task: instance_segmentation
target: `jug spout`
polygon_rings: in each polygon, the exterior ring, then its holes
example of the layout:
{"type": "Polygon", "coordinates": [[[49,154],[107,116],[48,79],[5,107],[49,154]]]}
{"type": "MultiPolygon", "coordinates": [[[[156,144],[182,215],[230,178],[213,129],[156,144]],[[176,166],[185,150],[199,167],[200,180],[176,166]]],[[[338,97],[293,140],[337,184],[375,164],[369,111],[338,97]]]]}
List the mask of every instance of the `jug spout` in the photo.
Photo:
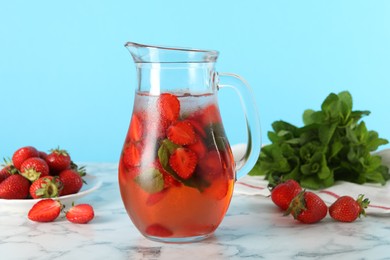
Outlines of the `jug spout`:
{"type": "Polygon", "coordinates": [[[216,62],[218,55],[218,51],[212,50],[206,50],[190,48],[182,48],[161,46],[140,44],[133,42],[128,42],[124,45],[129,51],[133,58],[135,63],[205,63],[216,62]]]}
{"type": "Polygon", "coordinates": [[[125,46],[131,54],[136,66],[138,78],[138,91],[148,92],[154,95],[157,95],[163,92],[174,92],[183,94],[187,93],[196,94],[214,93],[217,87],[215,65],[218,55],[218,51],[208,50],[204,50],[189,48],[179,48],[147,45],[131,42],[127,42],[125,46]]]}

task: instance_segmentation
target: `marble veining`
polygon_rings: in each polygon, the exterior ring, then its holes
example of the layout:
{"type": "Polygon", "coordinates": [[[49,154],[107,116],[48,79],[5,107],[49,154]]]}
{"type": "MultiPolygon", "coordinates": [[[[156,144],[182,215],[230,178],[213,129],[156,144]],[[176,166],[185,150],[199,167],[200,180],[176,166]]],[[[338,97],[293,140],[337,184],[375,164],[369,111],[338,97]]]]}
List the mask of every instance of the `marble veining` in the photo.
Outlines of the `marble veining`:
{"type": "Polygon", "coordinates": [[[102,179],[104,185],[97,191],[83,198],[78,202],[89,202],[95,207],[96,218],[88,225],[78,225],[70,223],[62,216],[53,223],[36,223],[29,221],[24,214],[8,212],[0,208],[0,259],[149,259],[216,259],[344,259],[390,259],[390,220],[388,216],[368,216],[353,223],[338,223],[331,220],[329,216],[319,223],[310,225],[301,224],[289,217],[284,216],[272,203],[268,197],[235,194],[224,220],[213,236],[201,242],[189,244],[167,244],[155,242],[145,239],[132,224],[123,207],[117,183],[117,164],[97,164],[86,164],[88,171],[102,179]]]}

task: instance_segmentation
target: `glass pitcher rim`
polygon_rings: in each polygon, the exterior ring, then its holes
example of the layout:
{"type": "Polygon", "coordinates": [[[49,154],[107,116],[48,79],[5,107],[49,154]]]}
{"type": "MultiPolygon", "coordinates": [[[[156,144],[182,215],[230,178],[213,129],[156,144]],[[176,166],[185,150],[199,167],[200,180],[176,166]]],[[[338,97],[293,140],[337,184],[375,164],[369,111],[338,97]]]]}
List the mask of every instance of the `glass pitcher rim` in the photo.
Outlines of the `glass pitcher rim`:
{"type": "Polygon", "coordinates": [[[132,55],[136,63],[205,63],[216,62],[219,52],[215,50],[186,47],[178,47],[162,45],[143,44],[129,41],[123,45],[128,49],[132,55]],[[146,54],[141,52],[135,53],[131,48],[138,50],[143,49],[148,50],[146,54]],[[159,54],[153,56],[149,54],[153,52],[160,52],[159,54]],[[167,58],[169,54],[171,58],[167,58]],[[175,56],[172,54],[176,54],[175,56]]]}

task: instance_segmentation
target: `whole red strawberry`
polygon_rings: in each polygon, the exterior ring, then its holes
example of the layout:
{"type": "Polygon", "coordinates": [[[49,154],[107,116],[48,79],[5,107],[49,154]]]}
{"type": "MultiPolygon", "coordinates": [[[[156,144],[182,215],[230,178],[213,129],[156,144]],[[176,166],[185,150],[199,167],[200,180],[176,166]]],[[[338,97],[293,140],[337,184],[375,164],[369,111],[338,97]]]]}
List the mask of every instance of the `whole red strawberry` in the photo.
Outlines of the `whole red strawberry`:
{"type": "Polygon", "coordinates": [[[29,191],[30,195],[33,199],[42,198],[51,198],[60,196],[60,193],[62,188],[62,184],[57,176],[56,177],[50,176],[46,176],[38,179],[31,184],[29,191]]]}
{"type": "Polygon", "coordinates": [[[329,213],[332,218],[338,221],[345,222],[352,222],[362,215],[365,216],[365,210],[370,202],[368,198],[364,199],[364,195],[360,194],[356,200],[350,196],[342,196],[337,199],[329,208],[329,213]]]}
{"type": "Polygon", "coordinates": [[[5,199],[24,199],[28,197],[29,193],[30,181],[21,175],[19,174],[13,174],[6,179],[0,183],[0,198],[5,199]]]}
{"type": "Polygon", "coordinates": [[[39,157],[39,152],[35,147],[31,146],[26,146],[21,148],[20,148],[13,153],[12,160],[13,164],[19,171],[23,162],[27,159],[33,157],[39,157]]]}
{"type": "Polygon", "coordinates": [[[312,192],[303,190],[296,196],[292,200],[286,214],[291,214],[296,219],[301,222],[306,224],[310,224],[318,222],[324,218],[327,215],[328,209],[324,202],[319,196],[312,192]]]}
{"type": "Polygon", "coordinates": [[[39,201],[35,204],[33,206],[30,210],[28,214],[28,218],[33,221],[40,222],[51,222],[55,220],[59,215],[63,207],[61,203],[57,200],[51,199],[44,199],[39,201]]]}
{"type": "Polygon", "coordinates": [[[80,204],[76,205],[73,205],[66,213],[66,217],[70,222],[78,224],[85,224],[91,221],[94,217],[94,210],[92,206],[88,204],[80,204]]]}
{"type": "Polygon", "coordinates": [[[278,184],[273,188],[271,190],[271,199],[277,206],[283,210],[287,210],[292,200],[302,189],[298,182],[294,180],[290,179],[285,181],[278,184]]]}
{"type": "Polygon", "coordinates": [[[72,194],[79,192],[83,185],[83,180],[81,176],[84,174],[79,172],[76,170],[72,169],[69,169],[62,171],[58,176],[63,186],[62,190],[60,193],[61,196],[72,194]]]}
{"type": "Polygon", "coordinates": [[[49,167],[45,160],[39,157],[32,157],[30,158],[29,158],[23,162],[20,168],[20,173],[25,177],[28,179],[33,182],[34,181],[41,177],[48,176],[49,174],[49,167]]]}
{"type": "Polygon", "coordinates": [[[50,174],[53,175],[57,175],[58,173],[71,167],[71,159],[69,153],[65,150],[63,150],[58,148],[50,151],[50,152],[46,157],[46,161],[50,169],[50,174]]]}
{"type": "Polygon", "coordinates": [[[12,165],[7,165],[3,167],[0,171],[0,183],[4,180],[11,176],[11,175],[15,173],[15,169],[16,170],[16,174],[17,172],[16,168],[12,165]]]}

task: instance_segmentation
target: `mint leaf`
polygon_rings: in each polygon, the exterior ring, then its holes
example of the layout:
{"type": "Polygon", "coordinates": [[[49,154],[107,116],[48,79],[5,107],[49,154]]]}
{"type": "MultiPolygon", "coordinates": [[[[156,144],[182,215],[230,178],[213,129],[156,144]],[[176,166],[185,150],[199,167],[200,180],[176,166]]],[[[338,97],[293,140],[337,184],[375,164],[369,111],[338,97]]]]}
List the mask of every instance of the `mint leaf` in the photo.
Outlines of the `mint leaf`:
{"type": "Polygon", "coordinates": [[[304,187],[315,189],[332,186],[336,180],[342,180],[357,183],[371,182],[384,184],[390,178],[389,169],[382,164],[382,158],[371,154],[380,146],[385,144],[389,141],[379,137],[378,133],[367,129],[365,122],[360,120],[365,116],[369,116],[370,112],[366,110],[353,110],[353,102],[351,94],[346,90],[337,94],[331,92],[322,103],[320,110],[306,109],[303,114],[303,126],[297,126],[281,120],[276,121],[272,123],[272,130],[267,134],[272,144],[262,147],[256,166],[251,170],[250,175],[263,175],[271,183],[280,178],[297,180],[304,187]]]}
{"type": "Polygon", "coordinates": [[[145,170],[139,175],[135,178],[136,183],[144,190],[148,193],[156,193],[162,191],[164,187],[164,181],[162,173],[159,170],[152,168],[145,170]]]}

